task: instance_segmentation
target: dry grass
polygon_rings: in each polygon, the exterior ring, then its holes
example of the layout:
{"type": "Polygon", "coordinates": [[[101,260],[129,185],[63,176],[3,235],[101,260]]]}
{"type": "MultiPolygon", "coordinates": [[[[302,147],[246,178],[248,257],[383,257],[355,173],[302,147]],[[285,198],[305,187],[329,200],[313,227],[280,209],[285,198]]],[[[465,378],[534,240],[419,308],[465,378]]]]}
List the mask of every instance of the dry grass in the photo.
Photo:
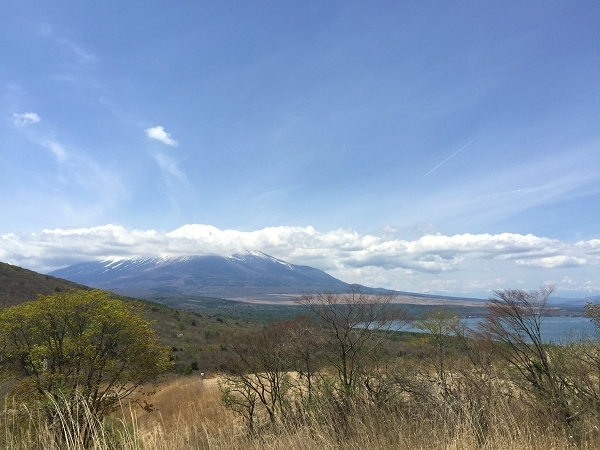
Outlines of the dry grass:
{"type": "MultiPolygon", "coordinates": [[[[318,422],[309,420],[298,426],[286,425],[264,428],[251,437],[247,434],[241,420],[222,406],[216,380],[203,380],[198,377],[182,377],[163,384],[151,399],[156,408],[155,412],[147,413],[127,406],[104,425],[97,424],[92,447],[98,450],[118,449],[129,450],[223,450],[260,449],[274,450],[403,449],[471,449],[475,450],[496,449],[542,450],[576,448],[589,449],[600,448],[600,438],[591,423],[578,443],[561,428],[513,402],[506,401],[496,404],[488,425],[487,440],[478,442],[472,423],[466,418],[450,418],[440,411],[438,415],[417,406],[400,414],[366,408],[353,410],[353,414],[349,414],[343,427],[335,419],[323,420],[327,415],[320,414],[318,422]]],[[[53,442],[53,431],[43,426],[32,412],[19,422],[15,413],[5,413],[0,421],[0,448],[8,450],[43,449],[63,449],[53,442]]],[[[66,450],[78,450],[83,448],[74,442],[66,450]]]]}
{"type": "Polygon", "coordinates": [[[215,448],[216,443],[233,436],[244,436],[243,424],[229,411],[225,409],[221,403],[221,398],[216,378],[206,379],[193,376],[176,379],[160,387],[151,399],[155,410],[150,413],[134,410],[123,417],[129,422],[134,421],[138,437],[144,449],[202,449],[215,448]]]}
{"type": "MultiPolygon", "coordinates": [[[[429,450],[438,449],[505,449],[542,450],[576,448],[600,448],[600,439],[597,433],[587,433],[578,444],[563,429],[543,420],[515,402],[498,402],[491,417],[487,439],[483,442],[477,440],[473,425],[469,420],[449,420],[441,414],[427,417],[418,406],[412,413],[401,415],[370,410],[356,410],[342,431],[335,420],[312,422],[300,426],[282,425],[275,428],[263,428],[252,437],[247,434],[241,420],[222,406],[216,380],[202,380],[196,376],[175,380],[159,389],[152,400],[157,410],[151,413],[136,413],[136,435],[139,440],[140,449],[174,450],[205,449],[335,450],[342,449],[398,449],[405,448],[429,450]]],[[[588,429],[595,430],[591,423],[588,429]]]]}

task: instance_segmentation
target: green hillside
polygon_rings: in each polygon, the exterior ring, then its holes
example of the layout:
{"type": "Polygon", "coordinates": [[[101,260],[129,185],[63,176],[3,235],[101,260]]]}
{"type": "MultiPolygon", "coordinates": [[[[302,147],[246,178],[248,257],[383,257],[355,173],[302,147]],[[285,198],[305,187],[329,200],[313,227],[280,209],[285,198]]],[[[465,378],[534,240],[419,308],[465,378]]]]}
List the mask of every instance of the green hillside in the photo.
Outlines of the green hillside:
{"type": "Polygon", "coordinates": [[[62,279],[42,274],[16,266],[0,262],[0,307],[10,306],[37,299],[38,294],[48,295],[65,290],[74,289],[91,289],[85,286],[62,279]]]}
{"type": "MultiPolygon", "coordinates": [[[[223,353],[222,346],[233,335],[242,330],[259,326],[271,317],[263,317],[253,306],[240,304],[222,299],[203,297],[194,297],[194,311],[176,309],[166,305],[137,299],[130,297],[116,296],[125,301],[136,301],[143,305],[143,316],[152,322],[161,343],[172,347],[176,372],[183,372],[189,365],[209,373],[217,370],[223,364],[223,353]],[[241,316],[246,309],[248,313],[242,320],[241,316]]],[[[48,295],[61,291],[72,289],[92,289],[89,287],[5,263],[0,263],[0,307],[8,307],[28,301],[36,300],[39,294],[48,295]]]]}

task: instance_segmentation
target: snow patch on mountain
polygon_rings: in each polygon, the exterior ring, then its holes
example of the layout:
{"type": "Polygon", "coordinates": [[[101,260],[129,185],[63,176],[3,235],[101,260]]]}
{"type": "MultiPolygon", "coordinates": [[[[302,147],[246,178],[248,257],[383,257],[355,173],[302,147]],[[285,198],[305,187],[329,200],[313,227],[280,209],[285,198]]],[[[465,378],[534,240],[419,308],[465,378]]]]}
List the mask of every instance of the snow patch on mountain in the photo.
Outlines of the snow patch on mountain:
{"type": "Polygon", "coordinates": [[[239,254],[239,253],[227,256],[224,258],[234,261],[240,261],[246,263],[248,263],[257,258],[274,263],[282,265],[290,270],[294,270],[293,266],[286,262],[266,254],[259,251],[254,251],[246,250],[246,254],[239,254]]]}
{"type": "Polygon", "coordinates": [[[188,261],[194,258],[194,256],[164,256],[156,258],[150,257],[129,258],[131,259],[123,258],[114,258],[103,260],[98,263],[104,267],[103,272],[122,270],[130,270],[140,268],[147,270],[154,267],[175,263],[188,261]]]}

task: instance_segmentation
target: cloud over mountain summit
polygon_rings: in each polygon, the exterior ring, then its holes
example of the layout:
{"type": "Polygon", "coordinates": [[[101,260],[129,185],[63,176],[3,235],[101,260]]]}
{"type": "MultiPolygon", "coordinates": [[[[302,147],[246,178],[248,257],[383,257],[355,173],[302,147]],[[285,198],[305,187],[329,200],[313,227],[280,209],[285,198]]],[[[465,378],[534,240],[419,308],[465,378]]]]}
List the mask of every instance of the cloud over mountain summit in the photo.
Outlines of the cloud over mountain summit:
{"type": "Polygon", "coordinates": [[[40,270],[51,270],[78,262],[114,258],[202,255],[229,255],[247,250],[263,252],[289,262],[317,267],[345,281],[419,292],[455,292],[480,294],[487,290],[524,284],[533,287],[548,281],[561,280],[570,275],[569,268],[576,267],[586,275],[568,283],[565,289],[583,292],[595,292],[600,284],[597,273],[600,262],[600,239],[571,243],[549,238],[511,233],[491,234],[460,234],[454,235],[428,234],[412,240],[358,233],[352,230],[342,229],[321,232],[312,227],[269,227],[254,231],[222,230],[210,225],[188,224],[169,232],[128,229],[114,224],[88,228],[44,230],[40,233],[22,234],[6,234],[0,237],[0,260],[40,270]]]}

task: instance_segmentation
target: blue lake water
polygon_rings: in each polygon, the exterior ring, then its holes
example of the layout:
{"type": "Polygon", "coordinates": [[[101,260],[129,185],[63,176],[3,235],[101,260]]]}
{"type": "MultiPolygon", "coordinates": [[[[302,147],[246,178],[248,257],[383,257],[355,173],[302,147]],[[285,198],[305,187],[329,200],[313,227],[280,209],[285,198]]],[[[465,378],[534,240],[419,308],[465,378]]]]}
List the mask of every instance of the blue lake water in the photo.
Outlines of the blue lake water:
{"type": "MultiPolygon", "coordinates": [[[[586,336],[596,339],[600,339],[600,335],[596,326],[592,323],[588,317],[548,317],[543,320],[541,329],[543,341],[550,342],[565,342],[577,339],[586,336]]],[[[465,318],[460,321],[470,329],[477,329],[477,325],[484,319],[481,318],[465,318]]],[[[417,332],[422,332],[419,329],[409,326],[400,328],[402,331],[417,332]]]]}

